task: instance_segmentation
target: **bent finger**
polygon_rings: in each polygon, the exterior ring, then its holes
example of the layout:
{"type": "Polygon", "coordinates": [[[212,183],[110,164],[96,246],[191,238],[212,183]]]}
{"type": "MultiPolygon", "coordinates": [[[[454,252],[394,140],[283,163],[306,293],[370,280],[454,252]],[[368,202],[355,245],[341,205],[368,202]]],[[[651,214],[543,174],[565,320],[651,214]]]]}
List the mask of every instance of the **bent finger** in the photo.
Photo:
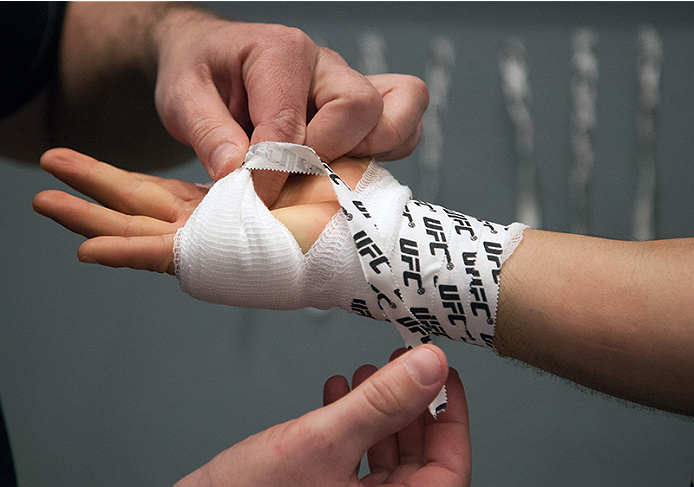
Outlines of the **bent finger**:
{"type": "Polygon", "coordinates": [[[427,458],[449,464],[459,464],[459,460],[470,456],[469,416],[467,402],[463,385],[456,369],[450,368],[446,383],[447,403],[446,410],[439,414],[436,419],[428,417],[426,453],[427,458]]]}
{"type": "Polygon", "coordinates": [[[338,375],[329,378],[324,385],[323,394],[323,405],[326,406],[333,403],[338,400],[347,395],[350,391],[349,385],[345,377],[338,375]]]}
{"type": "Polygon", "coordinates": [[[384,152],[377,152],[373,154],[374,159],[378,161],[394,161],[406,158],[415,150],[421,139],[423,131],[423,124],[420,122],[413,133],[403,139],[403,143],[394,149],[384,152]]]}
{"type": "Polygon", "coordinates": [[[379,92],[366,77],[349,67],[339,55],[327,49],[322,49],[314,74],[314,81],[311,95],[317,111],[307,127],[306,144],[314,149],[323,160],[330,162],[354,149],[375,127],[381,117],[383,109],[383,100],[379,92]]]}
{"type": "Polygon", "coordinates": [[[429,102],[428,89],[422,80],[414,76],[394,74],[368,76],[369,80],[379,92],[383,100],[383,113],[377,124],[373,129],[349,155],[354,156],[373,155],[376,159],[381,161],[394,160],[406,157],[412,152],[419,142],[422,131],[422,118],[429,102]]]}

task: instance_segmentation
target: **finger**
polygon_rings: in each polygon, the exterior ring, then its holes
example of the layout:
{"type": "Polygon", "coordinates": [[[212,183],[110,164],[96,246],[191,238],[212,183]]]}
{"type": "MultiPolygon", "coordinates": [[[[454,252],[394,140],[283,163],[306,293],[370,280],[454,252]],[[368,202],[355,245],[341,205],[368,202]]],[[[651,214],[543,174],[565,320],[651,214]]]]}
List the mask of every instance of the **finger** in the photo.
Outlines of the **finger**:
{"type": "Polygon", "coordinates": [[[350,391],[349,385],[345,377],[337,375],[339,376],[334,376],[328,379],[324,385],[323,396],[323,405],[326,406],[338,400],[347,395],[350,391]]]}
{"type": "Polygon", "coordinates": [[[306,116],[310,89],[319,49],[306,34],[298,29],[267,25],[266,37],[270,42],[265,45],[260,40],[258,48],[251,52],[244,63],[244,82],[248,92],[248,104],[250,116],[254,127],[251,139],[252,144],[265,141],[275,141],[301,144],[305,142],[306,132],[306,116]],[[283,42],[279,44],[271,38],[275,35],[283,42]]]}
{"type": "Polygon", "coordinates": [[[86,201],[82,199],[60,191],[50,190],[39,193],[33,200],[33,207],[36,212],[52,219],[69,230],[89,238],[106,235],[117,236],[145,236],[172,233],[172,224],[148,217],[127,215],[86,201]]]}
{"type": "MultiPolygon", "coordinates": [[[[418,416],[411,422],[400,430],[397,434],[397,438],[399,451],[400,464],[409,465],[425,465],[424,446],[424,442],[426,427],[426,420],[431,414],[427,411],[418,416]]],[[[397,483],[397,478],[393,480],[397,483]]]]}
{"type": "Polygon", "coordinates": [[[424,445],[424,453],[422,461],[412,463],[401,457],[398,467],[391,470],[390,475],[381,474],[381,482],[396,485],[455,487],[462,485],[470,485],[471,477],[471,454],[467,408],[463,387],[457,372],[450,368],[446,383],[449,405],[445,412],[439,414],[435,420],[428,412],[420,416],[427,424],[426,429],[419,441],[424,445]]]}
{"type": "MultiPolygon", "coordinates": [[[[135,173],[121,170],[80,153],[69,149],[59,148],[47,151],[42,157],[41,161],[44,169],[48,172],[62,180],[64,178],[70,181],[84,177],[84,173],[90,171],[95,162],[98,165],[102,164],[115,170],[114,174],[120,171],[135,178],[160,186],[176,197],[186,201],[199,201],[204,197],[208,190],[200,185],[174,179],[165,178],[139,173],[135,173]]],[[[84,189],[89,192],[89,187],[84,189]]]]}
{"type": "Polygon", "coordinates": [[[195,204],[195,207],[202,200],[209,190],[209,187],[205,185],[192,183],[175,179],[170,179],[144,174],[138,174],[139,177],[144,180],[158,185],[168,191],[177,198],[187,202],[191,202],[195,204]]]}
{"type": "MultiPolygon", "coordinates": [[[[308,36],[300,30],[281,26],[266,26],[269,40],[275,31],[282,40],[282,44],[273,43],[252,51],[244,64],[244,82],[248,92],[248,108],[254,129],[251,138],[251,144],[267,141],[274,141],[301,144],[306,143],[306,116],[310,90],[318,49],[308,36]]],[[[269,207],[275,202],[287,177],[287,172],[263,171],[254,171],[253,179],[256,192],[261,200],[269,207]]]]}
{"type": "Polygon", "coordinates": [[[423,345],[413,350],[399,359],[388,364],[369,378],[347,396],[331,405],[332,417],[338,438],[356,455],[362,454],[382,439],[400,430],[427,409],[428,404],[434,399],[444,382],[447,372],[445,354],[438,348],[431,345],[423,345]]]}
{"type": "MultiPolygon", "coordinates": [[[[332,185],[328,177],[324,177],[294,173],[289,176],[272,208],[273,209],[299,205],[326,202],[336,202],[337,198],[332,185]]],[[[370,158],[353,159],[349,158],[341,158],[331,163],[331,169],[351,188],[355,188],[358,184],[371,161],[370,158]]]]}
{"type": "Polygon", "coordinates": [[[403,355],[403,354],[407,352],[407,349],[403,347],[396,350],[392,353],[390,357],[389,362],[391,362],[396,359],[403,355]]]}
{"type": "MultiPolygon", "coordinates": [[[[398,464],[403,465],[420,465],[424,464],[424,438],[427,418],[432,416],[427,411],[416,418],[409,424],[399,431],[395,436],[395,443],[397,447],[398,464]]],[[[372,471],[385,470],[393,472],[394,468],[383,463],[382,456],[372,455],[370,451],[369,461],[372,471]]],[[[391,354],[390,361],[396,360],[408,351],[404,348],[399,348],[391,354]]],[[[389,482],[399,483],[401,479],[397,477],[389,477],[389,482]]],[[[408,475],[410,471],[401,469],[400,471],[402,476],[408,475]]]]}
{"type": "Polygon", "coordinates": [[[448,404],[446,410],[438,415],[436,420],[427,417],[428,422],[425,447],[425,456],[430,465],[436,465],[443,466],[448,470],[461,478],[466,479],[469,485],[472,457],[470,440],[468,407],[463,386],[457,370],[450,368],[446,384],[448,404]]]}
{"type": "Polygon", "coordinates": [[[403,144],[390,151],[382,152],[376,152],[373,154],[373,158],[378,161],[396,161],[408,157],[414,150],[420,142],[423,130],[423,123],[420,122],[413,133],[408,136],[403,144]]]}
{"type": "Polygon", "coordinates": [[[353,375],[352,382],[352,389],[355,389],[359,386],[375,373],[378,369],[372,365],[363,365],[357,369],[353,375]]]}
{"type": "Polygon", "coordinates": [[[182,201],[167,190],[135,173],[129,172],[98,161],[90,157],[68,149],[53,149],[43,155],[40,162],[43,169],[75,189],[108,207],[121,212],[134,215],[144,215],[171,222],[176,221],[182,201]]]}
{"type": "Polygon", "coordinates": [[[353,156],[373,155],[377,160],[383,161],[400,159],[410,155],[419,142],[422,131],[422,118],[429,102],[428,89],[422,80],[413,76],[394,74],[368,76],[369,81],[376,87],[383,99],[383,113],[376,126],[371,131],[348,155],[353,156]]]}
{"type": "MultiPolygon", "coordinates": [[[[373,482],[376,478],[382,479],[388,476],[392,470],[394,470],[400,462],[398,439],[397,433],[384,437],[370,448],[367,453],[369,467],[371,473],[370,478],[373,482]]],[[[378,370],[372,366],[361,366],[355,373],[353,377],[353,388],[357,387],[363,383],[378,370]]]]}
{"type": "MultiPolygon", "coordinates": [[[[158,81],[155,93],[156,104],[161,118],[166,128],[177,140],[192,146],[209,175],[217,181],[241,166],[249,145],[249,139],[242,125],[245,121],[242,116],[243,110],[233,110],[236,114],[237,120],[233,117],[229,107],[222,98],[219,90],[215,83],[214,74],[205,69],[201,72],[193,71],[184,79],[179,79],[174,82],[167,82],[166,77],[158,81]]],[[[220,75],[226,78],[221,80],[223,87],[230,89],[229,99],[237,105],[244,105],[245,99],[242,83],[231,83],[227,78],[232,76],[226,71],[220,75]]]]}
{"type": "Polygon", "coordinates": [[[322,49],[314,74],[314,82],[312,90],[312,96],[317,112],[307,126],[306,144],[314,149],[323,160],[329,162],[353,150],[371,131],[378,123],[383,111],[383,100],[377,89],[361,74],[351,69],[339,55],[327,49],[322,49]]]}
{"type": "MultiPolygon", "coordinates": [[[[372,447],[368,452],[368,461],[371,474],[369,481],[378,480],[377,484],[381,483],[391,475],[402,462],[400,445],[401,437],[400,433],[396,433],[385,438],[372,447]]],[[[390,356],[389,363],[397,359],[407,352],[406,348],[401,348],[394,351],[390,356]]]]}
{"type": "Polygon", "coordinates": [[[173,246],[174,234],[167,235],[132,237],[118,237],[108,236],[92,238],[81,245],[78,251],[78,257],[81,262],[100,264],[105,266],[118,268],[125,267],[137,270],[146,270],[174,275],[173,246]]]}
{"type": "Polygon", "coordinates": [[[283,171],[265,170],[254,170],[252,173],[253,182],[256,193],[262,202],[269,208],[275,203],[279,196],[283,186],[288,177],[289,173],[283,171]]]}

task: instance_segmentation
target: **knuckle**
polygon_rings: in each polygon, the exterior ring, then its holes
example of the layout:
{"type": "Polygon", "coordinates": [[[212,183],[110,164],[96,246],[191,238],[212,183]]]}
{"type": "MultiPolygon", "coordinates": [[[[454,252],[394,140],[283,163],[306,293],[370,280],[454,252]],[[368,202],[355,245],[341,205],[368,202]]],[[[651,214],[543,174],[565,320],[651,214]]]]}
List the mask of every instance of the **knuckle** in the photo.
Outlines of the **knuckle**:
{"type": "Polygon", "coordinates": [[[356,88],[349,92],[345,96],[345,107],[351,117],[371,122],[375,126],[381,118],[383,111],[383,100],[380,94],[374,87],[369,85],[361,88],[356,88]]]}
{"type": "Polygon", "coordinates": [[[287,52],[291,53],[293,58],[302,56],[302,55],[315,49],[315,45],[309,36],[300,29],[292,27],[274,24],[269,24],[265,33],[264,38],[269,47],[273,46],[287,52]]]}
{"type": "Polygon", "coordinates": [[[314,44],[310,37],[300,29],[292,27],[287,27],[285,26],[283,30],[282,38],[286,44],[290,49],[308,49],[313,48],[314,44]]]}
{"type": "Polygon", "coordinates": [[[305,139],[306,131],[306,116],[305,111],[293,106],[285,106],[274,116],[271,125],[271,129],[278,141],[284,142],[303,143],[305,139]]]}
{"type": "Polygon", "coordinates": [[[394,127],[390,138],[386,138],[386,142],[390,145],[380,146],[383,152],[378,159],[384,161],[401,159],[410,156],[420,142],[422,131],[422,123],[420,122],[414,132],[406,136],[404,136],[394,127]]]}
{"type": "Polygon", "coordinates": [[[192,121],[188,129],[189,137],[188,141],[194,148],[200,157],[204,157],[207,161],[211,156],[213,151],[217,147],[215,133],[220,130],[224,130],[224,125],[223,121],[204,116],[204,114],[199,114],[199,116],[191,116],[190,119],[192,121]]]}
{"type": "Polygon", "coordinates": [[[382,416],[389,418],[396,417],[405,408],[401,396],[392,384],[383,380],[375,376],[368,381],[362,384],[364,397],[370,407],[382,416]]]}

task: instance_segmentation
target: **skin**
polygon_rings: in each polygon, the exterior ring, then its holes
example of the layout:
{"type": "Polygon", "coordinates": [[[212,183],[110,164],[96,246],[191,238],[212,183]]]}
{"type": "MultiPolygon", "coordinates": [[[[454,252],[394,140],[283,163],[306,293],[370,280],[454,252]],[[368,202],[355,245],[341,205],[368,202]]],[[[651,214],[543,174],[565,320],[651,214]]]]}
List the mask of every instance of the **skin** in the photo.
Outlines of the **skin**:
{"type": "MultiPolygon", "coordinates": [[[[99,203],[95,204],[61,191],[50,190],[39,193],[32,202],[35,211],[56,221],[65,227],[88,238],[78,250],[79,261],[115,267],[125,267],[174,274],[173,257],[173,241],[176,231],[182,227],[207,192],[205,188],[195,184],[126,171],[68,149],[54,149],[45,153],[41,159],[41,167],[55,177],[99,203]]],[[[274,205],[270,207],[272,214],[293,233],[303,251],[307,252],[339,207],[328,180],[313,176],[291,175],[274,205]]],[[[330,165],[348,183],[355,186],[370,160],[342,158],[330,165]]]]}
{"type": "MultiPolygon", "coordinates": [[[[352,382],[353,392],[344,376],[336,376],[326,382],[324,393],[325,407],[257,434],[231,447],[177,483],[177,487],[226,486],[375,486],[379,485],[421,487],[433,485],[455,487],[471,485],[471,454],[467,405],[462,385],[456,371],[448,368],[445,356],[436,346],[426,345],[416,348],[420,358],[407,362],[412,352],[397,351],[391,358],[391,363],[378,372],[374,366],[364,366],[356,371],[352,382]],[[428,406],[445,383],[450,406],[435,421],[428,411],[428,406]],[[362,479],[358,479],[359,463],[366,452],[371,473],[362,479]]],[[[101,203],[94,204],[60,191],[43,191],[33,200],[36,211],[89,238],[80,248],[78,254],[81,261],[173,273],[173,236],[208,191],[199,185],[124,171],[68,149],[53,149],[41,158],[42,167],[61,180],[101,203]]],[[[308,249],[322,229],[321,224],[306,227],[306,222],[323,213],[328,221],[338,208],[329,182],[324,178],[297,175],[290,178],[271,212],[298,236],[301,247],[308,249]]],[[[347,184],[356,184],[369,163],[369,159],[353,160],[345,158],[332,164],[335,170],[347,184]]]]}
{"type": "MultiPolygon", "coordinates": [[[[421,119],[429,100],[425,84],[415,77],[390,74],[366,77],[351,69],[337,53],[315,45],[303,32],[284,26],[230,22],[184,3],[146,2],[74,2],[67,6],[57,79],[24,108],[0,122],[0,154],[33,163],[44,150],[60,145],[75,147],[126,168],[142,171],[170,166],[191,159],[195,153],[213,179],[220,179],[240,166],[249,145],[269,139],[310,145],[348,181],[351,168],[365,163],[338,160],[346,154],[356,157],[375,154],[383,161],[409,156],[421,137],[421,119]]],[[[445,357],[439,349],[428,347],[439,359],[415,374],[400,360],[369,377],[373,369],[359,369],[353,385],[362,385],[351,393],[343,378],[332,379],[326,386],[326,408],[259,434],[229,449],[185,479],[179,485],[227,485],[243,477],[249,485],[309,485],[304,467],[311,460],[314,485],[369,485],[390,484],[458,486],[470,484],[470,452],[466,402],[457,374],[449,374],[447,386],[454,402],[435,425],[425,410],[446,379],[445,357]],[[356,478],[355,466],[368,449],[373,473],[363,484],[356,478]],[[412,380],[423,373],[431,379],[423,383],[412,380]]],[[[172,238],[207,192],[199,186],[120,170],[70,151],[53,150],[40,159],[44,169],[102,204],[98,206],[57,191],[38,194],[33,204],[38,212],[89,238],[78,252],[82,261],[172,273],[172,238]]],[[[335,213],[335,202],[320,196],[320,188],[309,198],[281,173],[258,172],[253,181],[262,199],[288,227],[293,228],[303,250],[307,250],[323,228],[319,223],[310,228],[308,215],[319,215],[319,221],[335,213]]]]}
{"type": "MultiPolygon", "coordinates": [[[[171,166],[197,156],[213,179],[219,179],[240,166],[250,144],[270,140],[311,145],[327,163],[347,154],[353,156],[378,155],[380,160],[395,160],[410,154],[421,136],[421,119],[428,102],[428,90],[417,77],[393,74],[366,77],[351,68],[336,52],[318,46],[299,29],[278,25],[227,21],[186,2],[76,2],[68,4],[60,47],[60,62],[57,80],[23,109],[0,123],[0,152],[5,156],[34,163],[46,149],[58,146],[72,147],[123,168],[142,171],[171,166]]],[[[258,193],[267,205],[274,203],[286,178],[282,173],[261,172],[256,177],[258,193]]]]}
{"type": "MultiPolygon", "coordinates": [[[[519,246],[502,268],[494,345],[502,356],[511,357],[593,389],[646,406],[685,415],[694,415],[694,307],[691,297],[694,286],[694,239],[679,239],[648,242],[627,242],[527,229],[519,246]]],[[[79,260],[115,267],[128,267],[172,273],[173,237],[205,193],[196,185],[125,172],[113,175],[114,168],[72,151],[61,149],[46,153],[42,159],[43,168],[112,210],[57,192],[42,192],[33,200],[36,211],[89,238],[79,249],[79,260]]],[[[302,249],[307,250],[337,209],[335,197],[327,178],[303,176],[289,185],[272,210],[296,237],[302,249]]],[[[353,187],[367,162],[344,159],[333,164],[341,177],[353,187]]]]}
{"type": "Polygon", "coordinates": [[[526,229],[522,243],[502,268],[497,330],[494,343],[501,355],[514,358],[596,390],[643,405],[689,416],[694,415],[694,303],[691,298],[694,287],[694,239],[689,238],[639,242],[629,242],[526,229]]]}
{"type": "Polygon", "coordinates": [[[362,487],[391,486],[428,487],[434,485],[442,487],[461,487],[471,485],[471,456],[467,405],[462,385],[456,371],[447,367],[444,353],[435,346],[425,345],[403,355],[403,350],[396,353],[390,363],[377,372],[374,366],[363,366],[354,373],[352,393],[345,377],[335,376],[326,382],[324,390],[325,407],[257,434],[235,445],[177,483],[175,487],[241,486],[288,487],[362,487]],[[436,420],[427,412],[427,405],[436,395],[445,381],[450,405],[436,420]],[[371,473],[359,480],[358,475],[360,460],[366,451],[371,473]]]}

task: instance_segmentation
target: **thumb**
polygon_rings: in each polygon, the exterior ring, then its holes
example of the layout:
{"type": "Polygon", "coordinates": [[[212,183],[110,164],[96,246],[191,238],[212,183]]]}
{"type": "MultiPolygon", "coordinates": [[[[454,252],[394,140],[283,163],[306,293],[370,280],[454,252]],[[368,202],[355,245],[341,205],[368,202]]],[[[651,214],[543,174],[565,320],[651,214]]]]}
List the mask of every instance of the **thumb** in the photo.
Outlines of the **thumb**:
{"type": "Polygon", "coordinates": [[[249,140],[243,126],[247,121],[243,118],[237,121],[232,115],[232,111],[222,99],[215,85],[209,80],[202,82],[196,79],[194,82],[174,84],[174,88],[163,82],[158,81],[155,94],[157,107],[162,122],[172,136],[181,142],[192,146],[209,175],[214,179],[218,180],[241,166],[249,146],[249,140]],[[181,94],[181,85],[185,86],[185,92],[181,94]]]}
{"type": "Polygon", "coordinates": [[[379,370],[350,393],[332,405],[332,419],[338,431],[337,437],[354,449],[357,454],[361,455],[380,440],[402,429],[424,412],[444,385],[448,372],[447,360],[442,350],[432,345],[422,345],[409,351],[379,370]]]}

